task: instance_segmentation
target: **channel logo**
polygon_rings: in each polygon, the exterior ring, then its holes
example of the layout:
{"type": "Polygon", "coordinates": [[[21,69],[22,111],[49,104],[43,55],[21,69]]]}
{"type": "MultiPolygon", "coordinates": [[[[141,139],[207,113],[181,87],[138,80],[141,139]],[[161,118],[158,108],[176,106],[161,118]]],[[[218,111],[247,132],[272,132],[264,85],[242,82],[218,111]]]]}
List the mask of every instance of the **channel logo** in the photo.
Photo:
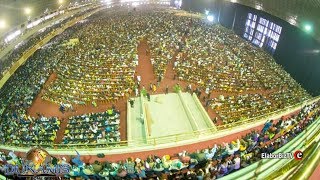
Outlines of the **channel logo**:
{"type": "Polygon", "coordinates": [[[303,156],[303,152],[299,150],[295,151],[293,155],[294,155],[294,159],[297,160],[302,160],[303,156]]]}

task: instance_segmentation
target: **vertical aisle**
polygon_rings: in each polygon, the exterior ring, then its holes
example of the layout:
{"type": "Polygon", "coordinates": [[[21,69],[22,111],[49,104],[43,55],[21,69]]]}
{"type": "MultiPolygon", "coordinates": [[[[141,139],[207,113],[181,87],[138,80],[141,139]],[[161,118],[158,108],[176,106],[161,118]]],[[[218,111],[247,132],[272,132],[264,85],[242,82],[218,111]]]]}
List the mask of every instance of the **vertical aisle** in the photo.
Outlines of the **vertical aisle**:
{"type": "Polygon", "coordinates": [[[143,40],[141,40],[139,45],[138,46],[138,65],[136,68],[136,76],[141,76],[141,87],[144,86],[147,90],[149,87],[150,83],[156,83],[156,78],[154,74],[153,67],[151,63],[150,57],[150,53],[147,54],[147,50],[149,49],[146,38],[145,40],[144,38],[143,40]]]}

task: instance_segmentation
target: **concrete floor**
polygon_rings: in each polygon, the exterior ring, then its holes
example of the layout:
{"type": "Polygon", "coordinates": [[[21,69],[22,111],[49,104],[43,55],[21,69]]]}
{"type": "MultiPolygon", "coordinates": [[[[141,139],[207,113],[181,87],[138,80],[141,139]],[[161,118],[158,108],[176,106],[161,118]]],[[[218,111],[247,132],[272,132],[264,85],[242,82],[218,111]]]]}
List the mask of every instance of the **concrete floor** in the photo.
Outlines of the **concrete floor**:
{"type": "Polygon", "coordinates": [[[152,120],[151,128],[151,137],[158,137],[165,136],[193,131],[190,123],[182,105],[177,94],[175,93],[171,93],[169,94],[165,94],[155,95],[151,97],[151,101],[146,103],[150,106],[150,112],[152,120]]]}
{"type": "Polygon", "coordinates": [[[143,141],[147,139],[151,141],[155,137],[159,143],[168,143],[165,141],[170,141],[172,138],[163,138],[166,136],[179,135],[174,139],[179,140],[183,140],[195,138],[193,131],[192,124],[194,120],[198,126],[198,130],[207,129],[209,128],[206,123],[200,111],[190,93],[182,93],[183,100],[184,100],[194,119],[190,119],[187,114],[185,109],[177,93],[170,93],[168,94],[160,94],[151,96],[151,100],[149,101],[144,97],[142,102],[140,97],[135,98],[134,108],[128,107],[130,111],[130,119],[128,119],[128,125],[130,129],[129,139],[143,141]],[[150,118],[149,120],[143,120],[141,117],[143,113],[149,114],[150,118]],[[147,135],[149,131],[150,136],[147,135]],[[183,134],[182,136],[178,134],[183,134]]]}

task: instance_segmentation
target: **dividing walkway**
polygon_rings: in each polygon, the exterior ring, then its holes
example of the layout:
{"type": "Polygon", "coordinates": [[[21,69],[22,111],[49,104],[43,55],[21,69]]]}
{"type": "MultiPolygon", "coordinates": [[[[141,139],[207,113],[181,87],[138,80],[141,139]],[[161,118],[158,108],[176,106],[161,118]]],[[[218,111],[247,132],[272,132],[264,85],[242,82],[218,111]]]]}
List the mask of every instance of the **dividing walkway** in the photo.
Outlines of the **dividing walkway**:
{"type": "Polygon", "coordinates": [[[138,46],[138,65],[136,68],[136,76],[141,76],[141,87],[144,86],[145,86],[146,89],[150,89],[149,88],[150,83],[156,83],[156,78],[154,74],[153,67],[151,63],[150,57],[150,53],[148,54],[147,55],[147,50],[149,50],[149,47],[146,39],[142,39],[138,46]]]}

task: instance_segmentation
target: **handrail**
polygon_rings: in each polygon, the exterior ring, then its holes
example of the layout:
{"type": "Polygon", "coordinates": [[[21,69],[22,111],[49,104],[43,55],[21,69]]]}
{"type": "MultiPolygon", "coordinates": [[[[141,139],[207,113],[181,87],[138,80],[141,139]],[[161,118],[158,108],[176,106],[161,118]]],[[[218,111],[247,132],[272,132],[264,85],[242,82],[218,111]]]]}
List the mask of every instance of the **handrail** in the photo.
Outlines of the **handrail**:
{"type": "Polygon", "coordinates": [[[302,165],[298,170],[290,179],[298,179],[301,177],[305,177],[303,178],[308,179],[312,174],[318,166],[320,163],[320,143],[319,140],[315,146],[314,150],[308,158],[304,161],[302,165]]]}
{"type": "Polygon", "coordinates": [[[280,177],[280,179],[300,179],[295,177],[306,177],[306,178],[310,176],[311,172],[313,172],[319,163],[318,161],[320,161],[320,157],[318,157],[317,152],[319,152],[320,154],[319,148],[320,150],[320,145],[319,141],[320,137],[320,131],[319,131],[311,138],[313,142],[306,143],[305,141],[305,146],[307,147],[303,152],[303,157],[304,157],[302,161],[297,161],[293,160],[288,163],[276,171],[278,172],[273,173],[266,177],[266,179],[275,179],[276,177],[280,177]],[[309,161],[312,159],[317,160],[315,161],[309,161]],[[303,173],[309,172],[306,174],[303,173]],[[310,165],[311,163],[311,167],[310,169],[310,165]],[[304,165],[307,164],[307,166],[304,165]],[[304,168],[307,167],[306,169],[304,168]]]}
{"type": "MultiPolygon", "coordinates": [[[[221,132],[221,130],[229,130],[237,128],[237,126],[247,124],[257,123],[258,122],[265,121],[268,117],[281,114],[287,112],[291,112],[294,110],[292,109],[300,108],[306,104],[310,104],[320,99],[320,95],[316,97],[310,99],[285,108],[280,110],[275,111],[255,117],[236,122],[223,125],[217,126],[217,129],[221,132]]],[[[182,133],[178,134],[163,136],[162,137],[150,138],[153,143],[154,146],[159,144],[159,142],[164,142],[165,139],[166,141],[165,142],[176,142],[185,140],[190,137],[190,135],[196,134],[211,135],[215,132],[216,128],[216,127],[212,127],[214,128],[209,128],[205,129],[182,133]]],[[[120,145],[124,144],[128,144],[128,141],[120,141],[122,142],[114,143],[105,143],[97,144],[99,143],[83,145],[84,144],[72,144],[72,146],[86,147],[93,148],[98,148],[95,146],[107,146],[120,144],[120,145]]],[[[36,144],[29,144],[28,142],[29,147],[32,146],[46,146],[54,148],[62,147],[71,146],[71,144],[40,144],[34,143],[36,144]]],[[[135,145],[139,145],[144,140],[137,139],[129,142],[129,143],[133,142],[135,145]]],[[[38,47],[38,44],[43,42],[42,41],[35,45],[35,47],[38,47]]],[[[25,147],[24,144],[20,144],[23,145],[19,147],[25,147]]]]}
{"type": "MultiPolygon", "coordinates": [[[[64,149],[72,147],[75,148],[96,149],[106,149],[104,148],[116,149],[121,148],[128,145],[139,147],[140,146],[146,146],[145,141],[146,140],[140,139],[133,139],[135,140],[107,143],[103,143],[81,144],[45,144],[33,143],[9,144],[5,144],[5,146],[14,147],[25,147],[42,146],[47,148],[51,148],[56,150],[60,149],[64,149]]],[[[148,145],[158,146],[162,142],[168,143],[169,142],[177,142],[187,140],[186,138],[189,138],[196,133],[200,135],[205,135],[209,136],[220,132],[221,133],[225,131],[229,132],[232,129],[236,129],[240,127],[230,127],[232,128],[221,129],[217,132],[213,133],[212,128],[196,131],[192,131],[185,133],[181,133],[173,135],[169,135],[160,137],[150,138],[148,140],[148,145]]],[[[320,99],[320,96],[307,101],[306,104],[311,104],[315,101],[319,99],[320,99]]],[[[304,103],[298,103],[297,106],[299,106],[304,103]]],[[[247,122],[246,124],[241,124],[244,125],[250,123],[251,122],[247,122]]]]}
{"type": "Polygon", "coordinates": [[[212,131],[217,131],[217,129],[215,125],[209,116],[205,109],[201,103],[199,99],[194,92],[193,94],[192,92],[192,97],[196,104],[196,105],[200,111],[203,118],[208,127],[211,127],[215,130],[212,131]]]}
{"type": "MultiPolygon", "coordinates": [[[[266,177],[270,177],[271,174],[276,172],[277,171],[279,167],[280,168],[294,160],[290,159],[263,159],[251,165],[236,172],[226,176],[222,177],[222,180],[230,180],[234,179],[238,177],[246,176],[246,179],[269,179],[266,177]]],[[[317,118],[314,122],[296,137],[290,141],[282,147],[274,152],[276,155],[276,153],[285,152],[293,152],[298,149],[303,151],[306,148],[303,142],[306,142],[306,137],[310,137],[319,136],[317,132],[320,126],[320,118],[317,118]]]]}

